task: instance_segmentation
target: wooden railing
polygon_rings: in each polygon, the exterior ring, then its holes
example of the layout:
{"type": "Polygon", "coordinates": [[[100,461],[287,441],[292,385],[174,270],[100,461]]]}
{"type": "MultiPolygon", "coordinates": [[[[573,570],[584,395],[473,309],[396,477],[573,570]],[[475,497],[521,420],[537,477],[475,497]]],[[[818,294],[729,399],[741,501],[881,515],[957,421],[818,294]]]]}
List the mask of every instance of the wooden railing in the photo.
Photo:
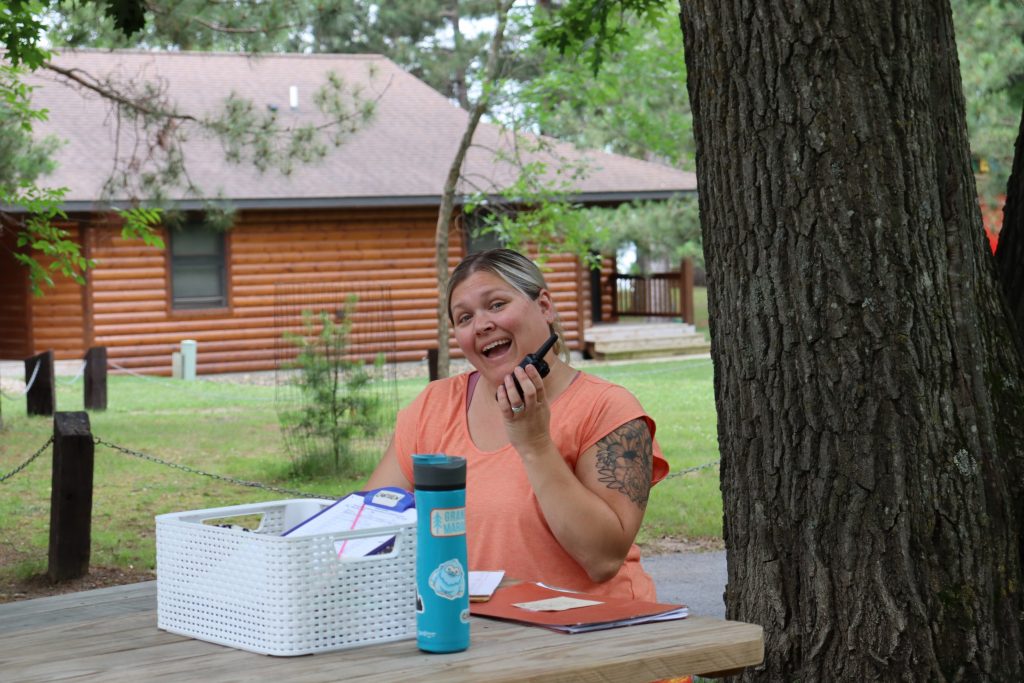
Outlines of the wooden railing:
{"type": "Polygon", "coordinates": [[[656,273],[644,276],[613,273],[610,277],[610,285],[612,296],[612,320],[622,316],[665,317],[678,317],[688,324],[694,324],[693,292],[694,272],[692,259],[684,259],[680,265],[680,272],[656,273]]]}

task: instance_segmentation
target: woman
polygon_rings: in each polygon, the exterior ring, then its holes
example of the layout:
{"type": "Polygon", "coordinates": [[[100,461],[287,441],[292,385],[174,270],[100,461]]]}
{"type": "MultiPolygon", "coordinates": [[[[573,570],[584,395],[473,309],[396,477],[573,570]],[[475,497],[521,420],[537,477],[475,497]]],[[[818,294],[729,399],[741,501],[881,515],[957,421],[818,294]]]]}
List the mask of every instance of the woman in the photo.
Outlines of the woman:
{"type": "Polygon", "coordinates": [[[643,518],[650,486],[664,477],[669,468],[653,438],[655,425],[628,390],[571,368],[556,352],[568,357],[561,340],[546,356],[551,371],[543,379],[535,366],[516,367],[526,354],[536,352],[552,333],[562,334],[547,284],[536,264],[519,253],[501,248],[469,255],[454,270],[446,293],[449,315],[459,347],[475,371],[431,383],[399,416],[392,441],[366,487],[399,486],[411,490],[413,453],[446,453],[467,459],[467,537],[469,566],[473,570],[505,570],[507,576],[580,591],[654,601],[654,583],[641,567],[634,540],[643,518]]]}

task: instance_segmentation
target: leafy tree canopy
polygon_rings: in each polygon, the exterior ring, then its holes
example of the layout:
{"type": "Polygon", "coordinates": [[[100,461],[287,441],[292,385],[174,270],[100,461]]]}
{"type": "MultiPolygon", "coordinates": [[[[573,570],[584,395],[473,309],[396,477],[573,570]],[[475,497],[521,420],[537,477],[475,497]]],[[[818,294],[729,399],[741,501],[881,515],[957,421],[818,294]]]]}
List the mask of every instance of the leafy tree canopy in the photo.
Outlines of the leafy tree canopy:
{"type": "MultiPolygon", "coordinates": [[[[979,193],[983,200],[993,202],[996,196],[1004,193],[1010,170],[1024,92],[1024,13],[1019,0],[950,0],[957,40],[971,148],[979,173],[979,193]]],[[[668,0],[568,0],[537,33],[542,44],[554,48],[562,55],[580,58],[596,73],[616,62],[611,57],[619,46],[629,42],[629,26],[637,21],[655,25],[664,17],[669,6],[668,0]]]]}
{"type": "Polygon", "coordinates": [[[520,94],[525,116],[543,133],[574,142],[581,147],[594,148],[691,169],[694,165],[694,145],[681,33],[677,21],[666,15],[653,23],[634,20],[623,25],[614,50],[596,76],[586,63],[566,59],[547,49],[539,50],[542,66],[537,77],[524,84],[520,94]]]}
{"type": "MultiPolygon", "coordinates": [[[[522,124],[583,148],[604,150],[692,171],[695,153],[682,40],[677,18],[666,13],[653,15],[642,21],[628,16],[615,18],[619,23],[614,40],[606,44],[607,56],[597,74],[588,60],[565,59],[560,53],[534,40],[529,57],[538,64],[533,77],[521,83],[517,93],[522,124]]],[[[695,197],[680,197],[668,202],[633,202],[614,209],[589,209],[572,223],[581,245],[589,234],[589,248],[615,252],[623,244],[632,243],[638,251],[638,264],[659,269],[674,266],[684,256],[692,256],[700,266],[703,262],[699,220],[695,197]]]]}
{"type": "Polygon", "coordinates": [[[59,0],[50,8],[48,37],[54,45],[74,47],[146,48],[262,52],[365,53],[384,54],[411,73],[468,109],[467,84],[473,81],[472,70],[479,69],[487,38],[486,30],[469,35],[466,25],[494,13],[493,0],[399,0],[383,3],[360,0],[284,0],[273,2],[246,0],[212,3],[205,0],[182,0],[173,4],[133,0],[128,3],[141,5],[150,19],[136,34],[119,30],[116,19],[103,6],[71,0],[59,0]]]}
{"type": "Polygon", "coordinates": [[[978,190],[983,200],[994,205],[996,196],[1005,193],[1012,163],[1014,146],[1024,100],[1024,7],[1015,0],[952,0],[952,5],[971,147],[979,177],[978,190]]]}

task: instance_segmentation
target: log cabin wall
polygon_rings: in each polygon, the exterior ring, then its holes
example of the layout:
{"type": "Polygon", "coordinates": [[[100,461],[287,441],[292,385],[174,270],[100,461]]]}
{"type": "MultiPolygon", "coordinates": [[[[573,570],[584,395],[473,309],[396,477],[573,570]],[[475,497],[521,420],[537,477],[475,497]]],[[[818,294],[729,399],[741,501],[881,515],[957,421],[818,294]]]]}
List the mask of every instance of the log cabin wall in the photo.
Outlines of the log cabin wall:
{"type": "MultiPolygon", "coordinates": [[[[169,256],[162,250],[123,240],[114,226],[97,228],[87,241],[98,267],[91,273],[91,344],[107,346],[110,361],[134,372],[168,375],[171,368],[171,352],[178,350],[183,339],[197,340],[199,374],[272,370],[275,364],[275,348],[281,333],[275,322],[275,292],[279,283],[349,283],[390,287],[394,314],[394,356],[397,361],[420,361],[436,342],[435,208],[241,212],[226,238],[228,307],[185,311],[172,309],[170,299],[169,256]]],[[[580,292],[581,269],[575,256],[555,255],[548,258],[546,275],[571,348],[577,350],[589,299],[580,292]]],[[[451,233],[449,267],[453,268],[463,254],[458,229],[451,233]]],[[[453,358],[460,354],[450,339],[453,358]]]]}
{"type": "Polygon", "coordinates": [[[168,294],[165,250],[147,245],[138,240],[127,240],[121,237],[119,225],[96,225],[86,240],[97,266],[88,275],[91,291],[91,333],[93,345],[108,347],[108,362],[134,371],[170,375],[170,353],[178,349],[181,339],[188,339],[189,325],[177,330],[175,322],[168,314],[168,294]]]}
{"type": "MultiPolygon", "coordinates": [[[[252,320],[252,325],[269,323],[269,329],[262,331],[258,349],[246,350],[248,357],[273,368],[272,352],[279,333],[273,327],[273,307],[276,284],[321,283],[390,288],[394,318],[394,349],[396,361],[418,361],[424,358],[428,348],[436,345],[436,313],[437,297],[434,235],[437,217],[436,207],[435,208],[292,213],[266,212],[247,214],[244,229],[235,228],[232,235],[232,307],[252,320]]],[[[456,229],[450,235],[449,268],[454,267],[461,255],[461,246],[456,229]]]]}
{"type": "Polygon", "coordinates": [[[605,324],[616,322],[612,317],[612,302],[611,275],[616,272],[617,268],[616,258],[613,256],[605,256],[602,260],[600,275],[601,288],[600,293],[600,297],[602,317],[601,322],[605,324]]]}
{"type": "MultiPolygon", "coordinates": [[[[43,296],[28,296],[27,321],[31,332],[27,340],[31,348],[30,355],[49,350],[53,350],[55,359],[60,360],[82,359],[88,347],[86,332],[87,289],[70,278],[53,272],[54,287],[43,286],[43,296]]],[[[82,254],[87,257],[89,253],[82,243],[82,231],[77,224],[60,224],[69,234],[67,238],[82,245],[82,254]]],[[[39,255],[40,264],[49,265],[49,260],[39,255]]],[[[27,275],[22,268],[22,278],[27,288],[27,275]]]]}
{"type": "Polygon", "coordinates": [[[14,259],[13,253],[16,248],[16,237],[13,230],[4,227],[0,233],[0,359],[17,360],[32,356],[31,347],[29,293],[26,268],[14,259]]]}
{"type": "MultiPolygon", "coordinates": [[[[545,261],[542,268],[564,331],[564,341],[570,350],[578,350],[582,330],[587,323],[586,309],[589,305],[586,290],[580,289],[587,286],[585,272],[575,256],[568,254],[549,254],[545,261]]],[[[530,256],[537,257],[534,252],[530,256]]]]}

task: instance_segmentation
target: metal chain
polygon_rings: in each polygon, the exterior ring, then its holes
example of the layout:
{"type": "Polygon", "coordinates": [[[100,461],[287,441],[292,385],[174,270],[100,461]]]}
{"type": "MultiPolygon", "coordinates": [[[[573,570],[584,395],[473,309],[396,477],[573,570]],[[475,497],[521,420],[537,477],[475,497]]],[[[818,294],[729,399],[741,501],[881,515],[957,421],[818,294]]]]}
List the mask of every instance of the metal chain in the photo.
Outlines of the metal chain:
{"type": "Polygon", "coordinates": [[[673,472],[666,476],[665,480],[685,475],[715,466],[719,464],[721,460],[718,460],[683,470],[677,472],[673,472]]]}
{"type": "MultiPolygon", "coordinates": [[[[260,482],[247,481],[207,472],[185,465],[169,462],[153,456],[117,445],[94,436],[94,443],[105,446],[114,450],[155,463],[193,474],[205,476],[225,482],[248,487],[257,488],[283,494],[311,498],[320,498],[335,499],[335,495],[317,494],[267,485],[260,482]]],[[[53,442],[52,435],[38,450],[23,463],[7,474],[0,476],[0,484],[16,475],[27,467],[45,451],[53,442]]],[[[671,479],[718,465],[721,461],[718,460],[671,473],[664,479],[671,479]]]]}
{"type": "Polygon", "coordinates": [[[53,442],[53,436],[50,436],[46,442],[31,456],[26,461],[10,472],[0,477],[0,483],[2,483],[16,475],[26,468],[46,450],[53,442]]]}
{"type": "Polygon", "coordinates": [[[94,443],[105,446],[116,451],[189,473],[205,476],[218,480],[242,486],[261,489],[277,493],[308,498],[316,498],[337,499],[336,495],[317,494],[277,487],[257,482],[242,480],[207,472],[188,466],[163,460],[154,456],[113,444],[94,436],[94,443]]]}

